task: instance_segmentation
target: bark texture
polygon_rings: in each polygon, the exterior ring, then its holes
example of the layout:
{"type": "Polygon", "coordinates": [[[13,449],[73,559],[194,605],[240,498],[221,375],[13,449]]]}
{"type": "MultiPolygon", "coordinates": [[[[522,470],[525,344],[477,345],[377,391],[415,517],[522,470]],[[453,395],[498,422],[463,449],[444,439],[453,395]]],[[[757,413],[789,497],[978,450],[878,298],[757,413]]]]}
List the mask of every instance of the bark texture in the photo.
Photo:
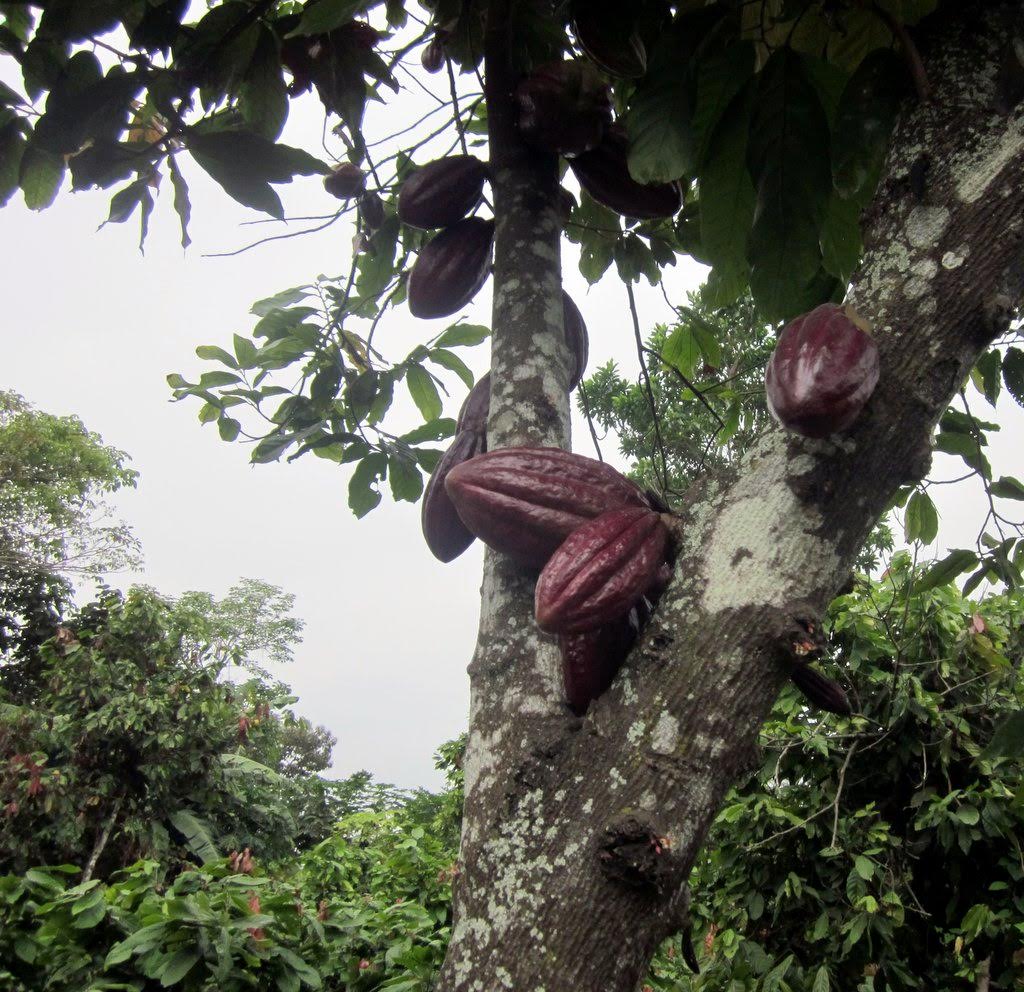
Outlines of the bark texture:
{"type": "MultiPolygon", "coordinates": [[[[987,342],[1004,328],[1024,289],[1024,119],[1019,108],[998,110],[997,79],[1002,52],[1018,3],[962,4],[922,40],[934,101],[908,106],[898,127],[884,180],[866,222],[866,253],[849,298],[876,329],[883,369],[876,393],[851,433],[816,442],[772,430],[749,451],[733,474],[704,479],[692,489],[678,526],[675,576],[647,630],[614,684],[580,721],[563,704],[554,645],[532,624],[532,579],[491,555],[485,570],[480,637],[473,663],[470,739],[465,771],[467,795],[454,933],[439,986],[447,992],[633,992],[659,943],[684,923],[689,870],[728,787],[750,760],[756,736],[783,679],[794,643],[806,638],[799,620],[817,617],[847,579],[856,553],[898,486],[921,478],[929,466],[933,427],[987,342]],[[926,163],[924,191],[915,183],[926,163]]],[[[558,351],[557,228],[552,209],[554,165],[530,157],[502,127],[500,93],[490,94],[498,217],[491,444],[567,442],[564,361],[549,365],[558,351]]]]}

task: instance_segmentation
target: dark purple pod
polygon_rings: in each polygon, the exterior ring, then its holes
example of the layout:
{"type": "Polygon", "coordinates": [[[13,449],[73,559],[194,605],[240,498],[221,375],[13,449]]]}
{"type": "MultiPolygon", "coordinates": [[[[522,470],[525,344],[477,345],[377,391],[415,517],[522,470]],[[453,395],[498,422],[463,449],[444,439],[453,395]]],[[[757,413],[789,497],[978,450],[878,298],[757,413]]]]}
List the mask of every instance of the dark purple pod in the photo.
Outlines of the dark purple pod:
{"type": "Polygon", "coordinates": [[[467,396],[459,412],[457,422],[457,431],[471,431],[486,436],[487,422],[489,414],[490,392],[490,374],[488,370],[474,385],[467,396]]]}
{"type": "Polygon", "coordinates": [[[428,73],[435,74],[443,70],[446,60],[442,36],[437,35],[425,46],[421,55],[421,64],[428,73]]]}
{"type": "Polygon", "coordinates": [[[613,127],[608,132],[601,145],[570,160],[570,167],[584,189],[597,201],[622,216],[641,220],[672,217],[682,206],[682,195],[677,183],[640,184],[633,179],[628,170],[628,140],[621,128],[613,127]]]}
{"type": "Polygon", "coordinates": [[[366,228],[371,231],[375,231],[381,227],[385,220],[385,209],[384,204],[379,195],[371,191],[362,193],[359,203],[359,214],[366,228]]]}
{"type": "Polygon", "coordinates": [[[599,145],[612,121],[610,92],[604,82],[594,70],[584,62],[577,60],[550,63],[539,67],[518,86],[516,93],[519,115],[519,130],[527,144],[555,154],[570,156],[579,154],[599,145]]]}
{"type": "Polygon", "coordinates": [[[433,555],[442,562],[452,561],[464,552],[474,540],[474,536],[462,522],[445,488],[445,481],[450,471],[458,465],[481,453],[485,448],[485,438],[472,430],[458,432],[452,443],[438,463],[427,484],[421,510],[421,526],[427,544],[433,555]]]}
{"type": "Polygon", "coordinates": [[[851,427],[873,393],[879,377],[879,353],[873,337],[860,326],[860,319],[852,309],[827,303],[791,321],[782,331],[766,369],[765,383],[768,406],[773,417],[788,430],[811,438],[822,438],[851,427]]]}
{"type": "Polygon", "coordinates": [[[481,160],[469,155],[454,155],[432,161],[417,169],[403,183],[398,196],[397,212],[402,223],[425,230],[449,227],[468,215],[480,201],[487,174],[486,166],[481,160]]]}
{"type": "Polygon", "coordinates": [[[573,362],[570,372],[569,391],[575,390],[587,369],[589,354],[589,338],[585,322],[577,306],[563,289],[563,312],[564,334],[573,362]]]}
{"type": "Polygon", "coordinates": [[[451,316],[469,303],[486,281],[490,271],[494,221],[471,217],[459,221],[438,234],[422,249],[410,272],[407,293],[410,310],[414,316],[421,318],[435,318],[451,316]]]}
{"type": "Polygon", "coordinates": [[[563,682],[568,705],[577,716],[584,716],[591,702],[608,689],[638,636],[639,626],[635,613],[586,633],[560,635],[558,639],[562,661],[563,682]]]}
{"type": "Polygon", "coordinates": [[[359,167],[351,163],[346,162],[339,165],[323,180],[324,189],[333,196],[339,199],[348,199],[361,193],[365,184],[365,175],[359,167]]]}
{"type": "Polygon", "coordinates": [[[820,709],[840,715],[849,715],[853,710],[845,692],[839,684],[808,665],[796,663],[789,672],[792,681],[808,700],[820,709]]]}
{"type": "Polygon", "coordinates": [[[572,27],[578,43],[588,57],[598,66],[610,75],[625,78],[636,78],[644,75],[647,67],[646,49],[630,18],[630,5],[618,3],[600,3],[593,0],[578,0],[572,6],[572,27]]]}

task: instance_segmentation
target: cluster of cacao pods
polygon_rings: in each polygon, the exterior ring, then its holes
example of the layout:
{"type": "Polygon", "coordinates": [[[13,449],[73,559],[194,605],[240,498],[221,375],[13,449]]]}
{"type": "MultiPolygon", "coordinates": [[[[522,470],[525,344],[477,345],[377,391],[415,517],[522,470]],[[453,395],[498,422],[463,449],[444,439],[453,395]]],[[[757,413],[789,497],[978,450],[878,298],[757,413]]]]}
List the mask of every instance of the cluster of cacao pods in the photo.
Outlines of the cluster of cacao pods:
{"type": "Polygon", "coordinates": [[[879,378],[879,351],[867,324],[852,308],[827,303],[791,321],[782,331],[766,369],[765,386],[769,410],[775,419],[789,431],[811,438],[823,438],[847,429],[854,423],[872,395],[879,378]]]}
{"type": "Polygon", "coordinates": [[[483,285],[490,272],[494,221],[469,215],[481,200],[488,169],[482,161],[470,155],[453,155],[433,161],[416,170],[402,185],[398,199],[398,217],[405,224],[423,230],[442,230],[421,249],[410,273],[408,287],[408,303],[414,316],[427,319],[449,316],[467,305],[483,285]]]}
{"type": "Polygon", "coordinates": [[[364,172],[356,165],[349,161],[338,165],[323,181],[324,188],[331,195],[344,201],[358,196],[358,209],[365,228],[369,231],[376,231],[385,221],[385,210],[383,202],[378,194],[365,188],[366,178],[364,172]]]}

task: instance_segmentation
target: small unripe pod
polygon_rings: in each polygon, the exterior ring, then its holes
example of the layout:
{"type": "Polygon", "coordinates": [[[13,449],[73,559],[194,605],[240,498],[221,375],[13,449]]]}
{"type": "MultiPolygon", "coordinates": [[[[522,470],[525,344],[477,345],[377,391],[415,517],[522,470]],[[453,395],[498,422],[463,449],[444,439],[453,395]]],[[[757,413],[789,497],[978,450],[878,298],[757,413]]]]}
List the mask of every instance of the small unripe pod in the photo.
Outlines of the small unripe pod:
{"type": "Polygon", "coordinates": [[[424,68],[428,73],[435,74],[443,70],[446,60],[442,39],[436,35],[425,47],[421,55],[421,62],[424,68]]]}
{"type": "Polygon", "coordinates": [[[361,193],[365,184],[365,175],[356,165],[346,162],[336,167],[333,172],[324,179],[324,187],[327,192],[339,199],[348,199],[361,193]]]}

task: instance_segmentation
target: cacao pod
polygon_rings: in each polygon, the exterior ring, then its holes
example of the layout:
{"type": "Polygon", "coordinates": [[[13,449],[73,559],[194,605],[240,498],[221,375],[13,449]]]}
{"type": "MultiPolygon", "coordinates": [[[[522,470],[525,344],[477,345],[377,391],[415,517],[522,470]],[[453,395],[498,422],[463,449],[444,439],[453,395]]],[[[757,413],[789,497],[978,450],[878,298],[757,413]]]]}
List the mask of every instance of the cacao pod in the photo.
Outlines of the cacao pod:
{"type": "Polygon", "coordinates": [[[361,193],[364,187],[365,181],[364,173],[354,164],[345,162],[339,165],[323,181],[325,190],[333,196],[339,199],[348,199],[361,193]]]}
{"type": "Polygon", "coordinates": [[[563,311],[564,333],[573,361],[570,371],[569,391],[575,390],[582,378],[588,365],[589,350],[589,338],[585,322],[576,304],[563,289],[563,311]]]}
{"type": "Polygon", "coordinates": [[[431,161],[415,171],[404,181],[399,193],[397,209],[400,220],[407,225],[425,230],[448,227],[465,217],[480,201],[487,172],[485,164],[472,155],[455,155],[431,161]]]}
{"type": "Polygon", "coordinates": [[[462,520],[473,533],[491,547],[528,566],[541,568],[566,538],[583,523],[611,509],[626,506],[646,506],[646,497],[640,488],[605,463],[556,448],[518,447],[484,453],[452,469],[445,485],[462,520]]]}
{"type": "Polygon", "coordinates": [[[839,684],[806,664],[795,664],[789,672],[791,680],[809,701],[821,709],[840,715],[849,715],[853,710],[845,692],[839,684]]]}
{"type": "Polygon", "coordinates": [[[664,558],[668,532],[658,513],[646,507],[625,507],[606,512],[580,526],[559,547],[541,571],[535,590],[535,614],[538,625],[545,631],[560,633],[578,633],[593,629],[609,621],[626,615],[651,584],[664,558]]]}
{"type": "Polygon", "coordinates": [[[636,78],[645,75],[647,64],[646,48],[636,29],[626,5],[617,2],[595,2],[591,0],[577,0],[572,7],[572,27],[578,43],[588,57],[598,66],[610,75],[625,78],[636,78]]]}
{"type": "Polygon", "coordinates": [[[608,689],[639,633],[639,623],[634,611],[629,616],[584,633],[560,635],[558,639],[562,662],[563,682],[568,705],[577,716],[584,716],[590,703],[608,689]]]}
{"type": "Polygon", "coordinates": [[[473,386],[459,411],[456,428],[457,431],[472,431],[486,437],[487,422],[489,414],[490,390],[490,372],[488,371],[473,386]]]}
{"type": "Polygon", "coordinates": [[[443,70],[446,60],[443,41],[440,36],[436,35],[424,48],[421,55],[421,62],[424,68],[428,73],[435,74],[443,70]]]}
{"type": "Polygon", "coordinates": [[[879,375],[879,355],[875,340],[859,324],[860,319],[852,309],[829,303],[822,305],[790,322],[782,331],[766,369],[765,383],[768,406],[773,417],[789,431],[813,438],[822,438],[851,427],[875,389],[879,375]]]}
{"type": "Polygon", "coordinates": [[[516,95],[519,111],[519,130],[527,144],[555,154],[572,156],[593,148],[600,144],[612,120],[610,93],[606,85],[592,68],[580,60],[551,63],[540,67],[518,85],[516,95]]]}
{"type": "Polygon", "coordinates": [[[570,160],[570,166],[583,188],[598,202],[623,216],[641,220],[674,216],[683,203],[679,186],[675,183],[640,184],[633,179],[628,170],[628,140],[621,128],[610,128],[601,145],[570,160]]]}
{"type": "Polygon", "coordinates": [[[485,438],[477,432],[464,430],[457,433],[452,443],[436,466],[426,486],[421,511],[421,524],[424,537],[430,550],[437,559],[443,562],[450,562],[463,553],[473,542],[474,536],[462,522],[445,488],[445,481],[450,471],[456,466],[481,453],[486,447],[485,438]]]}
{"type": "Polygon", "coordinates": [[[359,213],[366,228],[371,231],[375,231],[383,225],[385,218],[385,210],[383,202],[375,192],[364,192],[360,198],[359,207],[359,213]]]}
{"type": "Polygon", "coordinates": [[[411,270],[408,281],[408,304],[413,315],[420,318],[446,317],[458,311],[468,304],[483,285],[489,275],[494,221],[471,217],[459,221],[438,234],[421,251],[411,270]]]}

